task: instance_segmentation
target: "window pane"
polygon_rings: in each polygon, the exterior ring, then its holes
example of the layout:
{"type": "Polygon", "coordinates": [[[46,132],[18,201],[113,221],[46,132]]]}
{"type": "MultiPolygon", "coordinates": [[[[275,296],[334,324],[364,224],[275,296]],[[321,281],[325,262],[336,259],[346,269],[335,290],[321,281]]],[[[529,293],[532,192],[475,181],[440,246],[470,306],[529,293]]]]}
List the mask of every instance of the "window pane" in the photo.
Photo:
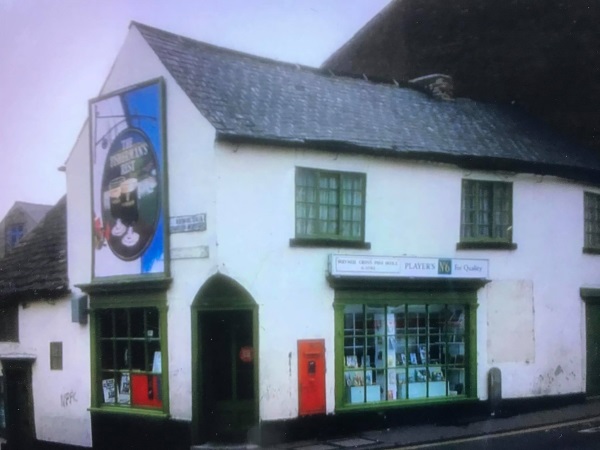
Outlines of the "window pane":
{"type": "Polygon", "coordinates": [[[106,341],[102,341],[100,345],[100,367],[103,369],[111,369],[111,370],[115,368],[114,359],[114,341],[110,340],[106,341]]]}
{"type": "Polygon", "coordinates": [[[584,198],[584,246],[597,249],[600,248],[600,195],[586,192],[584,198]]]}
{"type": "Polygon", "coordinates": [[[157,308],[146,308],[146,337],[150,337],[159,338],[159,312],[157,308]]]}
{"type": "Polygon", "coordinates": [[[102,337],[113,337],[114,333],[113,328],[113,310],[100,310],[97,315],[99,323],[100,335],[102,337]]]}
{"type": "Polygon", "coordinates": [[[115,329],[115,337],[128,337],[129,333],[128,332],[128,311],[125,309],[114,309],[115,329]]]}
{"type": "Polygon", "coordinates": [[[131,326],[131,337],[144,337],[144,308],[134,308],[130,310],[131,326]]]}
{"type": "Polygon", "coordinates": [[[129,370],[131,367],[130,362],[131,364],[132,356],[129,347],[129,340],[119,340],[115,341],[116,353],[116,360],[115,369],[120,370],[129,370]]]}
{"type": "Polygon", "coordinates": [[[306,169],[297,169],[296,180],[296,235],[301,236],[343,237],[349,239],[358,240],[362,237],[363,205],[363,194],[364,176],[355,174],[330,172],[306,169]],[[315,219],[313,222],[305,219],[315,219]],[[310,183],[313,187],[308,188],[310,183]]]}
{"type": "Polygon", "coordinates": [[[511,241],[510,229],[511,227],[512,189],[511,183],[473,180],[463,180],[462,189],[461,214],[461,238],[473,239],[511,241]]]}

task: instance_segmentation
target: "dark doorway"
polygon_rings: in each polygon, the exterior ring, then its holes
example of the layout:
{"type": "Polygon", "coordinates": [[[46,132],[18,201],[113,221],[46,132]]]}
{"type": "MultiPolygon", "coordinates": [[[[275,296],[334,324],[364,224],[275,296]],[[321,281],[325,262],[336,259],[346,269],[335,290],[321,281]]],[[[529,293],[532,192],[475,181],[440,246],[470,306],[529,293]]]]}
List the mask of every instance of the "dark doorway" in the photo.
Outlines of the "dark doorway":
{"type": "Polygon", "coordinates": [[[199,322],[201,357],[201,390],[203,394],[201,410],[204,420],[207,440],[222,441],[246,441],[249,429],[256,423],[255,414],[256,409],[255,398],[255,365],[253,319],[253,310],[228,310],[224,311],[200,311],[199,322]]]}
{"type": "Polygon", "coordinates": [[[35,431],[33,411],[33,402],[31,378],[31,361],[27,360],[10,361],[2,360],[5,386],[5,397],[6,431],[7,441],[10,450],[30,450],[35,448],[35,431]]]}

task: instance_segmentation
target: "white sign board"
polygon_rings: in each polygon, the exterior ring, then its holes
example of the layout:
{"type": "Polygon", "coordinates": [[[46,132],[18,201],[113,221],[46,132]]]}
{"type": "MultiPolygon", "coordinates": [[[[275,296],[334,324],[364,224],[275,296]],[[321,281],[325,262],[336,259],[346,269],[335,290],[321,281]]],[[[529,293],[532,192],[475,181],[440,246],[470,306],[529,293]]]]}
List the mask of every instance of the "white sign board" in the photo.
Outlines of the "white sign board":
{"type": "Polygon", "coordinates": [[[416,257],[365,256],[349,255],[338,255],[334,254],[329,256],[329,275],[336,277],[363,277],[412,278],[451,278],[474,279],[484,279],[488,277],[488,269],[489,261],[480,259],[438,258],[416,257]]]}
{"type": "Polygon", "coordinates": [[[169,228],[170,233],[190,232],[195,231],[206,231],[206,213],[201,214],[190,215],[182,216],[170,217],[169,228]]]}

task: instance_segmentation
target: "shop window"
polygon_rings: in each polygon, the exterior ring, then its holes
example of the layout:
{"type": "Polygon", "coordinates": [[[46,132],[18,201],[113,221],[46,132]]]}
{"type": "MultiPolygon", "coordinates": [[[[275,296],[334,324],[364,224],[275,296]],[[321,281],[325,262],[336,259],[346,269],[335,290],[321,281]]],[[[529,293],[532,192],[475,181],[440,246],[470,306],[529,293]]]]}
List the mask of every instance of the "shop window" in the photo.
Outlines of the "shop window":
{"type": "Polygon", "coordinates": [[[597,194],[586,192],[584,196],[584,252],[600,254],[600,194],[597,194]]]}
{"type": "Polygon", "coordinates": [[[163,405],[163,374],[162,353],[163,347],[162,332],[160,323],[161,313],[157,307],[139,307],[137,308],[122,308],[100,309],[94,311],[97,351],[98,359],[96,363],[98,402],[99,406],[115,405],[129,407],[152,408],[161,409],[163,405]]]}
{"type": "Polygon", "coordinates": [[[296,225],[296,243],[304,241],[323,242],[331,241],[336,243],[345,242],[357,242],[362,243],[364,239],[365,201],[365,190],[366,178],[365,174],[344,172],[336,172],[302,168],[296,168],[296,225]]]}
{"type": "Polygon", "coordinates": [[[25,232],[25,224],[21,223],[8,224],[6,229],[5,244],[5,248],[7,252],[13,249],[23,237],[25,232]]]}
{"type": "Polygon", "coordinates": [[[0,342],[18,342],[18,307],[17,303],[12,305],[0,305],[0,342]]]}
{"type": "Polygon", "coordinates": [[[406,402],[412,400],[424,401],[448,397],[462,398],[469,395],[468,336],[465,319],[468,313],[468,305],[423,304],[418,305],[406,304],[373,307],[361,304],[348,304],[343,306],[343,380],[344,392],[342,404],[349,405],[382,402],[406,402]]]}
{"type": "Polygon", "coordinates": [[[512,183],[475,180],[462,180],[461,234],[461,241],[457,247],[461,248],[517,248],[512,242],[512,183]]]}

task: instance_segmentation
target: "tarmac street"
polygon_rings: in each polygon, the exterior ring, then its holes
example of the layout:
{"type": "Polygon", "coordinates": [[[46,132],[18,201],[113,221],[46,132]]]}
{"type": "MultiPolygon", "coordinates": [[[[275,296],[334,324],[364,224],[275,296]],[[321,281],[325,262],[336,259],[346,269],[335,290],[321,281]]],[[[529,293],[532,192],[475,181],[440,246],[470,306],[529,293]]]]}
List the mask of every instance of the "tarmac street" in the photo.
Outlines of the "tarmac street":
{"type": "Polygon", "coordinates": [[[600,448],[600,419],[594,419],[554,425],[501,433],[489,436],[481,436],[455,440],[448,442],[436,444],[427,444],[405,447],[398,447],[398,450],[415,450],[419,449],[440,450],[477,450],[481,449],[492,450],[511,449],[544,450],[549,449],[560,450],[564,449],[593,450],[600,448]]]}
{"type": "Polygon", "coordinates": [[[487,416],[472,417],[456,421],[452,424],[437,424],[433,423],[414,426],[398,426],[381,430],[364,431],[354,435],[340,436],[336,439],[318,440],[281,444],[270,448],[294,450],[335,450],[346,448],[365,450],[406,450],[429,449],[441,450],[460,449],[472,450],[481,449],[507,449],[516,450],[523,449],[584,450],[600,448],[600,399],[589,399],[581,403],[518,414],[493,417],[487,416]]]}

